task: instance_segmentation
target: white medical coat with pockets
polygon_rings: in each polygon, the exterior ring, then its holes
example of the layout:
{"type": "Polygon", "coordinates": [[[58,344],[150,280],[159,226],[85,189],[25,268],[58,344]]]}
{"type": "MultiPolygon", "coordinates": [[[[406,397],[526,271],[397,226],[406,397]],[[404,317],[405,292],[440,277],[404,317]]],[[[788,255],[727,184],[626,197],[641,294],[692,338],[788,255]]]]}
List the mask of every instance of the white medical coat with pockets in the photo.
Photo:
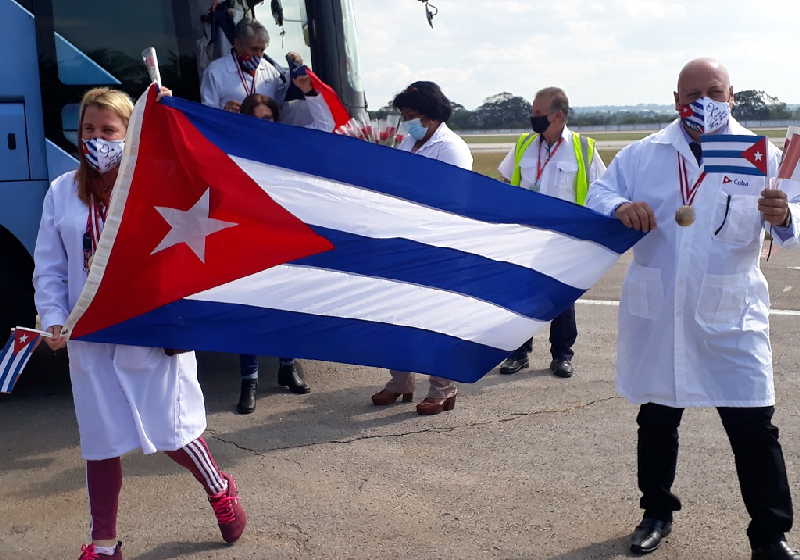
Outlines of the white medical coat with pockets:
{"type": "MultiPolygon", "coordinates": [[[[83,459],[100,460],[117,457],[139,448],[145,453],[176,450],[200,436],[207,427],[203,395],[198,381],[196,360],[193,351],[168,357],[164,349],[71,340],[67,342],[70,374],[83,459]]],[[[63,324],[77,301],[87,277],[83,264],[83,238],[89,209],[78,197],[74,170],[54,180],[46,195],[34,256],[35,303],[44,328],[63,324]]]]}
{"type": "MultiPolygon", "coordinates": [[[[678,172],[679,155],[685,160],[690,186],[700,177],[700,170],[678,120],[663,130],[625,148],[615,158],[605,175],[591,186],[586,206],[610,216],[625,201],[646,201],[654,210],[658,227],[637,243],[623,287],[620,309],[617,366],[617,388],[622,395],[637,404],[650,402],[675,407],[711,406],[736,407],[760,407],[774,404],[772,361],[768,322],[769,304],[768,286],[759,264],[766,223],[757,208],[765,178],[746,175],[709,174],[701,184],[694,202],[696,223],[683,228],[674,221],[675,210],[682,205],[678,172]]],[[[783,182],[790,199],[791,224],[774,241],[784,246],[797,246],[800,220],[800,195],[795,182],[783,182]]],[[[769,174],[775,176],[781,151],[770,144],[768,152],[769,174]]],[[[726,134],[753,134],[731,118],[726,134]]]]}

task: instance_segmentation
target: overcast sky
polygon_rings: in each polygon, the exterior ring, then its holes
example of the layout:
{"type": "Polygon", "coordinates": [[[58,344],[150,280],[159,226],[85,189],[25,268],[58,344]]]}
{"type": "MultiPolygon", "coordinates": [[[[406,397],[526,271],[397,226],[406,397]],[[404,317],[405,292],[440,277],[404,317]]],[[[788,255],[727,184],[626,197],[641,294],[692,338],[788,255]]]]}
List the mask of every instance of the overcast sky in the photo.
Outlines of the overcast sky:
{"type": "Polygon", "coordinates": [[[714,56],[729,66],[735,90],[762,89],[788,103],[800,103],[800,0],[721,0],[705,1],[671,0],[432,0],[439,10],[432,30],[427,24],[422,3],[417,0],[353,0],[357,18],[361,77],[371,107],[378,108],[412,81],[423,79],[438,82],[451,99],[473,109],[487,96],[506,90],[529,99],[536,90],[553,84],[565,88],[573,106],[671,103],[677,73],[685,61],[701,56],[714,56]]]}

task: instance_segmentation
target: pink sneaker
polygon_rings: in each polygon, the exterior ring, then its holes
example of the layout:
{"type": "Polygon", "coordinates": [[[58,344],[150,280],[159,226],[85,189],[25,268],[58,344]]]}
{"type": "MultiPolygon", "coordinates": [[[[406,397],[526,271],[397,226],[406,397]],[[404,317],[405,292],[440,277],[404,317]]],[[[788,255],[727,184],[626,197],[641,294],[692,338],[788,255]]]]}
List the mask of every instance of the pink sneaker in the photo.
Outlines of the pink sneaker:
{"type": "Polygon", "coordinates": [[[232,476],[220,471],[220,475],[228,481],[228,486],[227,490],[209,497],[209,501],[217,518],[223,540],[228,543],[233,543],[238,540],[245,528],[247,523],[247,519],[246,514],[241,505],[238,495],[238,490],[236,482],[232,476]]]}
{"type": "Polygon", "coordinates": [[[81,548],[81,555],[78,560],[123,560],[122,549],[122,543],[118,542],[115,548],[113,555],[101,554],[96,552],[94,544],[84,545],[81,548]]]}

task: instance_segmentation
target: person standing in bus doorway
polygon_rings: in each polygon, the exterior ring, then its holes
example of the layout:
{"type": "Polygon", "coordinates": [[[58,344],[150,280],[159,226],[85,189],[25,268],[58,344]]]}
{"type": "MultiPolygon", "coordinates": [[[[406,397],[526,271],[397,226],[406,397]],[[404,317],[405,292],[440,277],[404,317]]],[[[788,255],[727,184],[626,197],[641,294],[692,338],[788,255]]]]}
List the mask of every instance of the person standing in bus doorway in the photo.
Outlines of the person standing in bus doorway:
{"type": "MultiPolygon", "coordinates": [[[[531,114],[532,133],[522,134],[514,147],[505,157],[497,169],[506,181],[513,185],[582,205],[585,201],[589,185],[603,174],[606,169],[593,140],[570,130],[567,126],[569,103],[566,93],[558,87],[548,87],[537,92],[532,103],[531,114]]],[[[556,377],[569,378],[575,373],[572,363],[574,355],[573,346],[577,337],[574,303],[550,322],[550,349],[551,355],[550,370],[556,377]]],[[[528,355],[532,350],[532,337],[509,356],[500,366],[500,373],[510,375],[529,367],[528,355]]]]}
{"type": "Polygon", "coordinates": [[[286,93],[286,78],[263,57],[270,39],[268,33],[262,24],[255,20],[241,20],[236,26],[234,32],[234,45],[230,53],[213,61],[204,72],[201,85],[201,100],[203,104],[232,112],[239,112],[243,100],[248,96],[256,93],[267,96],[282,104],[286,93]]]}
{"type": "Polygon", "coordinates": [[[84,94],[79,114],[81,153],[79,168],[55,179],[45,197],[34,255],[35,303],[43,325],[53,336],[44,340],[54,350],[68,346],[69,370],[80,437],[81,456],[86,460],[86,478],[91,518],[91,544],[83,546],[79,560],[122,559],[122,544],[116,540],[118,500],[122,484],[121,456],[138,448],[148,455],[160,451],[193,474],[206,491],[224,540],[231,543],[238,539],[246,527],[246,515],[239,501],[235,478],[220,470],[202,435],[206,428],[206,417],[194,353],[116,344],[68,341],[62,335],[62,326],[84,287],[103,226],[124,148],[124,139],[134,104],[124,92],[99,87],[84,94]]]}
{"type": "MultiPolygon", "coordinates": [[[[447,127],[446,122],[452,114],[452,104],[437,84],[427,81],[419,81],[413,83],[395,97],[391,105],[402,114],[402,125],[408,135],[398,144],[398,149],[414,153],[466,169],[471,170],[473,162],[472,155],[465,141],[447,127]]],[[[457,392],[456,384],[448,379],[430,375],[428,396],[416,406],[418,414],[425,415],[437,414],[454,409],[457,392]]],[[[382,390],[372,396],[372,403],[377,406],[389,405],[401,397],[404,402],[412,402],[415,383],[415,374],[409,372],[390,370],[391,379],[382,390]]]]}

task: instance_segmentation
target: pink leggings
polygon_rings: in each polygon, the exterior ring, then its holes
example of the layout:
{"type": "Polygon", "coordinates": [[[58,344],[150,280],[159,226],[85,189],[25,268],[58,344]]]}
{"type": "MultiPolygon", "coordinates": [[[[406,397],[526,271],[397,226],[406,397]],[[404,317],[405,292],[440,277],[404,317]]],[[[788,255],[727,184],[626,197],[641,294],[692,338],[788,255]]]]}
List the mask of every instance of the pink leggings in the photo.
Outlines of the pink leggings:
{"type": "MultiPolygon", "coordinates": [[[[86,462],[87,483],[92,521],[92,540],[116,540],[116,524],[119,494],[122,486],[122,470],[121,461],[119,457],[110,459],[86,462]]],[[[227,480],[222,474],[204,439],[200,437],[177,451],[167,451],[166,454],[177,463],[190,471],[203,486],[209,495],[214,495],[227,490],[227,480]]]]}

